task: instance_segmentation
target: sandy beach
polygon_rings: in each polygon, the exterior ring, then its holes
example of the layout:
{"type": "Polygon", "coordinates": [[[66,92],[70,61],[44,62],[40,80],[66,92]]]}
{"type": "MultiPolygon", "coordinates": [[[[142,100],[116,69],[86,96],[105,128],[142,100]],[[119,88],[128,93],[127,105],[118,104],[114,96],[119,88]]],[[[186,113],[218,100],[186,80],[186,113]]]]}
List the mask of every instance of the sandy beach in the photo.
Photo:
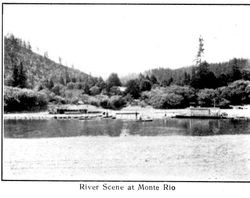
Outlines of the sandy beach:
{"type": "MultiPolygon", "coordinates": [[[[189,110],[188,108],[184,109],[155,109],[149,106],[145,107],[133,106],[129,106],[119,110],[108,110],[99,108],[98,110],[104,112],[108,112],[109,116],[110,115],[116,116],[117,113],[124,112],[138,112],[140,116],[145,117],[149,117],[155,119],[159,119],[167,117],[171,117],[177,114],[186,114],[189,110]]],[[[46,110],[45,112],[29,113],[10,113],[4,114],[4,118],[5,120],[26,119],[35,119],[33,120],[40,119],[49,119],[53,118],[59,114],[49,114],[46,110]]],[[[250,105],[246,105],[248,106],[245,106],[241,109],[237,108],[229,109],[222,109],[221,108],[220,113],[225,113],[230,117],[242,117],[249,118],[250,120],[250,105]]],[[[83,116],[81,115],[73,115],[77,117],[83,116]]],[[[132,116],[131,119],[134,119],[134,116],[132,116]]],[[[85,115],[87,114],[82,114],[85,115]]]]}

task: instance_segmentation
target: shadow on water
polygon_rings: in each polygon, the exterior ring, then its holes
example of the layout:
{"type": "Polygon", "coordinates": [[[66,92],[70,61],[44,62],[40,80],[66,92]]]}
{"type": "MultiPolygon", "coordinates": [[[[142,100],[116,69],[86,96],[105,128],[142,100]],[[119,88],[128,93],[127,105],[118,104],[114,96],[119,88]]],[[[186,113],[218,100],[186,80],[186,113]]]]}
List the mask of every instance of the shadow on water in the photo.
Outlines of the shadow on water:
{"type": "Polygon", "coordinates": [[[244,121],[219,120],[199,119],[175,119],[155,120],[152,122],[141,122],[118,120],[93,120],[89,121],[69,120],[50,120],[4,120],[4,138],[36,138],[59,137],[89,136],[108,136],[113,137],[133,135],[142,136],[168,136],[172,135],[191,136],[205,136],[229,134],[250,134],[250,122],[244,121]]]}

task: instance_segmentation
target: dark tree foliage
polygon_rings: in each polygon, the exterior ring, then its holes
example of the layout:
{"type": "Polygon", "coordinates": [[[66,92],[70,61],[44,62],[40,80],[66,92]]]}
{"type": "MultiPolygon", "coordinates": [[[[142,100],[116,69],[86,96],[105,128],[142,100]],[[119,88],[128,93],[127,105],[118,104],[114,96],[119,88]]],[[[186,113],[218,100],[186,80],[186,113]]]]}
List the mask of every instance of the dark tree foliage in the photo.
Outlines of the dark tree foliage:
{"type": "Polygon", "coordinates": [[[166,80],[165,79],[161,82],[161,86],[166,87],[166,86],[170,86],[173,81],[173,80],[172,76],[170,79],[166,80]]]}
{"type": "Polygon", "coordinates": [[[89,90],[91,95],[95,95],[100,94],[101,89],[99,88],[101,87],[95,86],[94,86],[89,89],[91,90],[89,90]]]}
{"type": "Polygon", "coordinates": [[[51,91],[55,94],[57,95],[61,95],[64,90],[64,86],[60,84],[55,84],[51,91]]]}
{"type": "Polygon", "coordinates": [[[232,82],[238,80],[242,78],[242,75],[239,67],[238,62],[236,58],[235,58],[231,61],[232,67],[232,72],[230,76],[231,77],[230,81],[232,82]]]}
{"type": "Polygon", "coordinates": [[[13,66],[13,70],[11,82],[9,84],[14,87],[26,88],[27,86],[27,77],[22,63],[22,61],[18,67],[15,63],[13,66]]]}
{"type": "Polygon", "coordinates": [[[164,88],[163,87],[152,89],[151,91],[142,93],[142,98],[155,108],[164,108],[162,109],[169,108],[180,108],[187,107],[196,100],[196,97],[194,89],[187,87],[178,86],[174,85],[175,86],[171,86],[164,88]]]}
{"type": "Polygon", "coordinates": [[[189,75],[186,71],[184,74],[183,85],[189,85],[191,80],[191,78],[190,73],[189,75]]]}
{"type": "Polygon", "coordinates": [[[54,87],[54,83],[52,75],[47,81],[46,79],[46,87],[50,90],[54,87]]]}
{"type": "Polygon", "coordinates": [[[204,89],[200,90],[197,94],[198,98],[197,97],[198,103],[199,105],[203,107],[210,107],[215,106],[217,97],[217,91],[213,89],[204,89]]]}
{"type": "Polygon", "coordinates": [[[126,85],[126,89],[125,93],[128,94],[130,94],[134,99],[138,99],[140,96],[140,90],[139,81],[136,79],[131,79],[133,80],[129,80],[126,85]]]}
{"type": "Polygon", "coordinates": [[[13,71],[12,78],[10,84],[10,85],[14,87],[18,87],[19,83],[19,69],[17,65],[15,63],[13,66],[13,71]]]}
{"type": "Polygon", "coordinates": [[[77,82],[77,80],[75,76],[74,75],[71,79],[72,82],[75,83],[77,82]]]}
{"type": "Polygon", "coordinates": [[[88,84],[84,84],[83,89],[83,93],[86,94],[90,94],[90,88],[88,84]]]}
{"type": "Polygon", "coordinates": [[[19,111],[42,110],[40,109],[46,108],[47,104],[48,104],[48,100],[45,94],[41,92],[37,92],[29,89],[25,89],[10,87],[6,86],[4,90],[4,111],[8,112],[19,111]]]}
{"type": "Polygon", "coordinates": [[[71,82],[70,75],[69,77],[68,69],[65,69],[65,80],[67,85],[69,82],[71,82]]]}
{"type": "Polygon", "coordinates": [[[243,70],[242,73],[242,78],[245,80],[250,80],[250,70],[243,70]]]}
{"type": "Polygon", "coordinates": [[[230,101],[231,105],[236,105],[249,104],[250,102],[250,94],[249,90],[250,86],[250,81],[239,80],[229,84],[229,86],[219,88],[220,92],[220,98],[223,98],[229,101],[230,101]]]}
{"type": "Polygon", "coordinates": [[[150,77],[150,80],[152,84],[158,84],[158,82],[156,76],[152,74],[150,77]]]}
{"type": "Polygon", "coordinates": [[[21,61],[19,68],[20,66],[19,71],[19,87],[22,88],[26,88],[27,86],[27,78],[23,65],[23,64],[21,61]]]}
{"type": "Polygon", "coordinates": [[[63,77],[61,74],[60,79],[59,81],[61,85],[66,85],[64,77],[63,77]]]}
{"type": "Polygon", "coordinates": [[[221,74],[217,79],[217,87],[218,87],[226,86],[228,84],[229,80],[228,81],[229,77],[230,76],[223,74],[221,74]]]}
{"type": "Polygon", "coordinates": [[[121,82],[117,74],[115,73],[111,73],[106,82],[108,90],[112,87],[115,86],[121,86],[121,82]]]}
{"type": "Polygon", "coordinates": [[[98,78],[97,79],[96,86],[97,86],[102,90],[106,88],[106,84],[103,79],[104,78],[100,77],[98,78]]]}
{"type": "Polygon", "coordinates": [[[151,89],[151,85],[152,86],[150,81],[145,78],[146,79],[142,79],[139,83],[140,92],[141,91],[149,91],[151,89]]]}
{"type": "Polygon", "coordinates": [[[202,62],[197,69],[192,73],[191,86],[197,89],[211,88],[215,88],[217,85],[217,80],[214,74],[214,73],[209,70],[209,64],[206,62],[202,62]]]}

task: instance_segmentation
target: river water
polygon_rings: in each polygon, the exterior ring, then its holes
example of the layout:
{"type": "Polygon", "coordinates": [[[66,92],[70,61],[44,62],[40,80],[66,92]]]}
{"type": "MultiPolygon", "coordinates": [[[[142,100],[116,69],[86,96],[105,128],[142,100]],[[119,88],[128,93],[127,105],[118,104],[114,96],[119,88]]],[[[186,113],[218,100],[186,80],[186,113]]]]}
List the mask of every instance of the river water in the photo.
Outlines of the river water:
{"type": "Polygon", "coordinates": [[[102,180],[106,179],[131,180],[166,180],[205,181],[250,181],[250,122],[244,121],[193,119],[175,119],[155,120],[151,122],[141,122],[118,120],[91,120],[87,121],[73,120],[52,120],[4,120],[4,129],[3,157],[4,161],[4,179],[58,179],[83,180],[95,179],[102,180]]]}

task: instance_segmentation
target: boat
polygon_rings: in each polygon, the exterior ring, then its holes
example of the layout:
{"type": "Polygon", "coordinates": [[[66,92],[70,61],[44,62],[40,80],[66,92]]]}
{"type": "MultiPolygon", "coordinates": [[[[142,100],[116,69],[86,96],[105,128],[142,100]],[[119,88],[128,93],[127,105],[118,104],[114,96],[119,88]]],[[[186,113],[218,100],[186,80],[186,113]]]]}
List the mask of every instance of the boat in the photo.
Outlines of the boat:
{"type": "Polygon", "coordinates": [[[152,119],[143,119],[139,120],[136,120],[136,122],[152,122],[154,120],[152,119]]]}
{"type": "Polygon", "coordinates": [[[105,115],[101,117],[104,119],[116,119],[116,117],[111,115],[105,115]]]}
{"type": "Polygon", "coordinates": [[[79,120],[91,120],[93,118],[88,116],[82,116],[84,117],[79,117],[79,120]]]}
{"type": "Polygon", "coordinates": [[[144,118],[140,117],[137,121],[136,119],[136,122],[152,122],[154,120],[152,118],[148,117],[144,118]]]}
{"type": "Polygon", "coordinates": [[[228,115],[225,113],[220,114],[220,109],[218,108],[213,108],[195,107],[191,107],[193,108],[189,108],[189,112],[188,112],[184,114],[178,114],[171,117],[174,118],[185,118],[202,119],[224,119],[228,118],[228,115]]]}
{"type": "Polygon", "coordinates": [[[222,119],[226,117],[220,116],[210,116],[198,115],[200,116],[196,115],[198,116],[192,115],[176,115],[171,118],[186,118],[201,119],[222,119]]]}
{"type": "Polygon", "coordinates": [[[235,121],[245,121],[249,120],[249,118],[241,116],[238,116],[234,117],[230,117],[230,120],[235,121]]]}

